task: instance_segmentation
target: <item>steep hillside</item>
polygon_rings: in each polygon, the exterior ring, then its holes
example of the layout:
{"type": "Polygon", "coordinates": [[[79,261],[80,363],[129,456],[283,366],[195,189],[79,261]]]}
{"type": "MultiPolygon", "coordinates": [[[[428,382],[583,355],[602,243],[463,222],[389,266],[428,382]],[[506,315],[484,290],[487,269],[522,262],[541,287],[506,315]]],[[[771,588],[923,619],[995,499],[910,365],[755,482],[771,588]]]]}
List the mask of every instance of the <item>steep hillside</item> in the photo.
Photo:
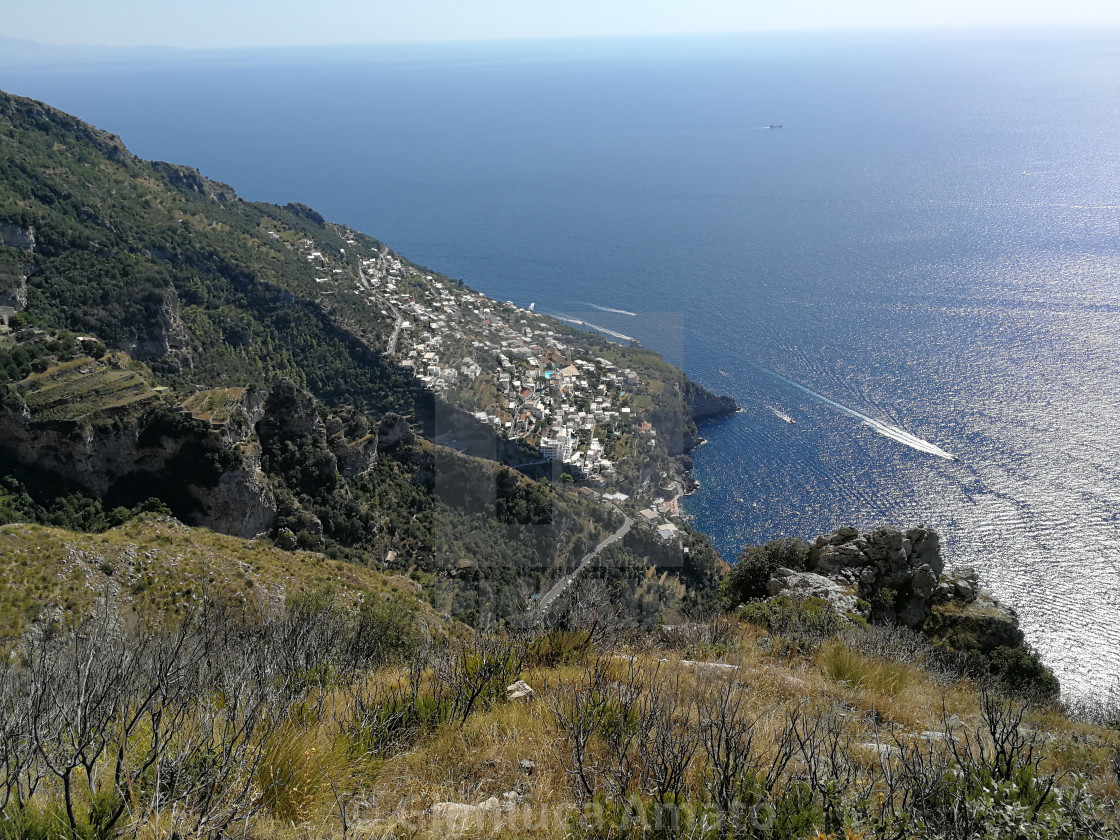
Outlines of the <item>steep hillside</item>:
{"type": "Polygon", "coordinates": [[[423,359],[399,351],[413,331],[452,313],[458,327],[443,329],[444,355],[495,357],[527,329],[536,342],[559,341],[556,369],[573,362],[568,343],[589,359],[606,351],[618,365],[637,372],[629,388],[656,400],[643,411],[667,439],[666,454],[675,455],[695,442],[693,407],[700,418],[735,409],[733,401],[716,401],[651,352],[620,347],[552,320],[483,298],[460,284],[415,265],[368,236],[331,223],[304,205],[277,206],[242,201],[229,186],[210,181],[187,167],[143,161],[131,155],[119,139],[41,103],[0,93],[0,303],[21,312],[20,322],[91,335],[147,364],[165,385],[233,388],[288,377],[330,405],[348,404],[379,415],[393,410],[415,420],[431,437],[461,423],[452,408],[502,413],[496,393],[482,406],[479,395],[498,386],[498,373],[483,365],[479,388],[423,388],[423,359]]]}
{"type": "Polygon", "coordinates": [[[406,578],[384,574],[329,559],[318,553],[279,550],[267,542],[243,540],[185,526],[170,517],[145,513],[101,534],[85,534],[28,524],[0,525],[0,645],[11,647],[29,626],[53,624],[72,625],[103,608],[106,598],[114,611],[153,624],[172,622],[208,601],[235,604],[261,616],[279,610],[291,597],[318,591],[330,591],[344,607],[352,608],[372,597],[402,596],[420,611],[417,585],[406,578]]]}
{"type": "MultiPolygon", "coordinates": [[[[282,548],[320,551],[367,566],[410,571],[428,584],[434,598],[456,616],[472,622],[525,615],[530,599],[622,521],[622,513],[561,482],[533,481],[493,461],[477,459],[417,438],[400,415],[386,415],[379,421],[348,405],[332,410],[286,378],[265,392],[252,387],[193,391],[183,395],[158,384],[144,364],[69,336],[24,329],[18,336],[0,336],[0,367],[11,381],[6,405],[0,406],[0,521],[31,521],[97,531],[122,522],[136,511],[165,508],[183,522],[242,537],[264,536],[282,548]]],[[[683,527],[681,540],[669,546],[631,541],[615,560],[620,584],[672,609],[684,592],[643,583],[647,568],[663,568],[696,593],[713,592],[718,558],[705,539],[683,527]]]]}
{"type": "Polygon", "coordinates": [[[4,473],[0,517],[102,531],[155,499],[184,522],[242,536],[265,534],[282,547],[318,550],[365,565],[410,570],[430,584],[455,614],[473,620],[513,617],[619,523],[624,513],[598,499],[606,489],[622,493],[631,516],[647,505],[683,535],[664,547],[645,539],[629,539],[612,575],[670,607],[681,604],[682,589],[711,592],[719,557],[680,520],[676,499],[687,487],[685,452],[698,441],[694,418],[734,410],[734,401],[712,397],[650,351],[622,346],[482,295],[412,263],[368,236],[328,222],[308,206],[253,204],[187,167],[139,160],[115,137],[41,103],[0,93],[0,306],[8,307],[12,330],[0,339],[0,469],[4,473]],[[668,585],[643,583],[649,568],[670,572],[668,585]],[[552,463],[541,456],[549,444],[564,455],[552,463]],[[497,465],[519,467],[535,482],[497,465]]]}

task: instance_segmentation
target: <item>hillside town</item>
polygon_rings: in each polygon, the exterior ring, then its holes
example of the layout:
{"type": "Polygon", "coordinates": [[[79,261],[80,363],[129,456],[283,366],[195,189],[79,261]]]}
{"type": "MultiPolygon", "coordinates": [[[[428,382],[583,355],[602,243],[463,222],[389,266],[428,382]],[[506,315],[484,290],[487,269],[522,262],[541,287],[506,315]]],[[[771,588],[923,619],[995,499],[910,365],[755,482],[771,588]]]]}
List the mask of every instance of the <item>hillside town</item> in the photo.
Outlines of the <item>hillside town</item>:
{"type": "Polygon", "coordinates": [[[374,313],[393,322],[384,350],[426,387],[455,405],[469,409],[477,420],[492,427],[501,438],[524,443],[538,453],[539,463],[560,462],[564,474],[583,485],[586,493],[613,503],[648,501],[649,506],[635,512],[666,542],[678,535],[680,483],[665,472],[637,489],[637,498],[614,489],[621,461],[637,452],[654,452],[658,432],[633,404],[649,384],[634,371],[603,357],[582,353],[551,319],[510,302],[500,303],[456,283],[423,273],[384,247],[371,248],[345,228],[340,230],[348,247],[337,256],[308,238],[297,243],[327,294],[357,295],[374,313]]]}

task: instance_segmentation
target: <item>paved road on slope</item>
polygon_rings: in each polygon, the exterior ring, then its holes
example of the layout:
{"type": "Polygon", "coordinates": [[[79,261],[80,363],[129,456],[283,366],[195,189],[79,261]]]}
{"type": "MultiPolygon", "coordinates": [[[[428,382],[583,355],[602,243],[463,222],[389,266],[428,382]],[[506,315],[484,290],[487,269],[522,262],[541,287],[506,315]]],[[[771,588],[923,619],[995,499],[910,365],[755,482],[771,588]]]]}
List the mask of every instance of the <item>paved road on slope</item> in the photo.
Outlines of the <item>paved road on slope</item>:
{"type": "Polygon", "coordinates": [[[543,618],[553,603],[573,582],[576,578],[594,559],[603,550],[609,546],[622,540],[628,533],[633,523],[633,519],[614,503],[610,504],[624,516],[624,524],[612,534],[603,540],[581,559],[580,563],[574,570],[563,577],[546,593],[534,602],[529,611],[532,616],[543,618]]]}
{"type": "MultiPolygon", "coordinates": [[[[404,318],[388,298],[383,295],[378,295],[395,318],[395,324],[387,345],[386,354],[391,357],[395,355],[399,335],[403,324],[404,318]]],[[[358,272],[362,289],[368,293],[376,293],[372,284],[366,278],[362,268],[359,264],[358,272]]]]}
{"type": "Polygon", "coordinates": [[[395,355],[398,339],[403,323],[403,317],[392,304],[386,298],[386,304],[396,319],[395,325],[387,346],[387,355],[391,357],[395,355]]]}

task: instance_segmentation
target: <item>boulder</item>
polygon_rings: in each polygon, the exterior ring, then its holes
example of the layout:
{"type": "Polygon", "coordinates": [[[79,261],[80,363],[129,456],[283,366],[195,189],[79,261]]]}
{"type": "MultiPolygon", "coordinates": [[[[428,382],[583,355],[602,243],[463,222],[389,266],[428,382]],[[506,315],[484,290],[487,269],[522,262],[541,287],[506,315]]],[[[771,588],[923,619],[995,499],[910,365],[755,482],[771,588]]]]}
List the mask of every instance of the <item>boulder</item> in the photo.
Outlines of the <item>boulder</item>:
{"type": "Polygon", "coordinates": [[[930,599],[933,595],[938,585],[938,577],[928,564],[924,564],[915,570],[911,583],[913,594],[918,598],[926,600],[930,599]]]}
{"type": "Polygon", "coordinates": [[[506,700],[510,702],[520,699],[530,700],[534,696],[535,692],[524,680],[517,680],[516,682],[506,687],[506,700]]]}
{"type": "Polygon", "coordinates": [[[810,572],[797,572],[784,568],[778,568],[768,582],[768,591],[772,597],[786,595],[801,599],[812,597],[827,600],[838,614],[845,615],[856,612],[858,607],[858,598],[854,591],[823,575],[810,572]]]}
{"type": "Polygon", "coordinates": [[[501,812],[502,804],[497,797],[493,796],[483,802],[475,805],[465,803],[447,802],[437,802],[430,807],[429,814],[435,820],[440,820],[452,823],[466,823],[478,818],[484,818],[501,812]]]}

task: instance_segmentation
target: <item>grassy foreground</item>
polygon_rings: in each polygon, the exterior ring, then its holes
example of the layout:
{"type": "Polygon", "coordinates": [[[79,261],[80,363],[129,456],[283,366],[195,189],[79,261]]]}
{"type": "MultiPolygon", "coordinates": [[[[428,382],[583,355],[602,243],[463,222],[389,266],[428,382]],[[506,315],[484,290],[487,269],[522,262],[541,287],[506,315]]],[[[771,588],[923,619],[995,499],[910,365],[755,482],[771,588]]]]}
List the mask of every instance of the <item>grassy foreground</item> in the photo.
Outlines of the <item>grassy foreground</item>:
{"type": "Polygon", "coordinates": [[[0,671],[0,837],[357,838],[442,837],[625,838],[1116,838],[1120,781],[1120,736],[1115,719],[1076,719],[1057,707],[1005,697],[954,675],[952,663],[915,637],[873,627],[830,633],[770,631],[727,615],[651,635],[627,632],[604,603],[572,603],[561,628],[479,634],[428,621],[418,606],[401,594],[368,598],[355,610],[321,589],[289,593],[282,608],[263,616],[207,605],[181,613],[178,623],[127,629],[106,612],[67,631],[33,634],[0,671]]]}

